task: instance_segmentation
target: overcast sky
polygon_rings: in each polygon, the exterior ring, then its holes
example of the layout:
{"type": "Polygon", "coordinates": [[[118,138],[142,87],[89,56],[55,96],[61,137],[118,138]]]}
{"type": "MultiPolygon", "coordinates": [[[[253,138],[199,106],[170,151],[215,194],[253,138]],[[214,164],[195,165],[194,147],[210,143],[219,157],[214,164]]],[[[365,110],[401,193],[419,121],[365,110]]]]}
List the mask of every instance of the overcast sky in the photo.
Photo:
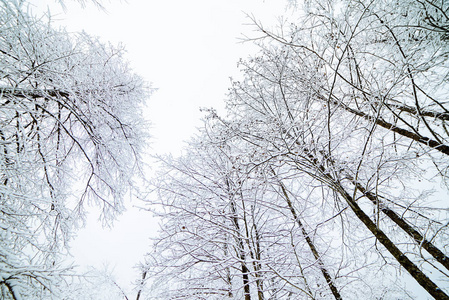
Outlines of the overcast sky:
{"type": "MultiPolygon", "coordinates": [[[[237,61],[254,52],[255,48],[249,43],[242,43],[242,35],[254,35],[253,28],[245,14],[252,14],[265,24],[274,24],[278,16],[283,15],[286,3],[274,0],[186,0],[157,1],[149,0],[103,1],[106,12],[89,5],[83,9],[73,1],[65,1],[67,6],[65,12],[51,0],[35,0],[36,11],[41,11],[49,5],[54,20],[71,31],[79,31],[83,30],[92,35],[99,36],[103,42],[123,43],[127,50],[127,58],[134,70],[152,84],[157,90],[149,100],[147,107],[148,119],[152,122],[151,133],[151,152],[180,154],[183,142],[195,133],[195,128],[200,125],[200,107],[213,107],[223,109],[223,100],[230,83],[229,77],[237,75],[237,61]]],[[[128,211],[117,221],[112,229],[103,229],[94,216],[89,219],[87,227],[78,233],[78,237],[72,245],[72,252],[78,264],[100,266],[108,264],[112,268],[119,283],[128,287],[129,282],[137,279],[138,274],[134,273],[132,267],[142,259],[145,252],[150,250],[149,237],[156,234],[157,224],[149,212],[140,212],[134,207],[141,204],[135,200],[128,204],[128,211]]]]}
{"type": "Polygon", "coordinates": [[[201,115],[198,108],[211,106],[222,107],[222,101],[229,86],[229,77],[236,74],[236,64],[239,58],[244,58],[255,50],[250,43],[242,43],[243,34],[251,35],[254,27],[248,25],[250,21],[245,14],[252,14],[265,23],[271,22],[284,12],[285,2],[270,0],[228,0],[224,1],[194,0],[150,1],[136,0],[103,2],[107,12],[100,11],[91,4],[83,9],[73,1],[66,0],[66,14],[57,6],[51,6],[52,13],[59,11],[54,17],[55,20],[61,19],[63,24],[71,31],[85,30],[87,33],[98,36],[104,41],[124,44],[128,53],[127,57],[133,69],[158,89],[149,102],[148,109],[149,116],[152,123],[153,147],[157,152],[170,152],[175,148],[180,146],[180,142],[192,133],[191,123],[199,124],[198,120],[201,115]]]}

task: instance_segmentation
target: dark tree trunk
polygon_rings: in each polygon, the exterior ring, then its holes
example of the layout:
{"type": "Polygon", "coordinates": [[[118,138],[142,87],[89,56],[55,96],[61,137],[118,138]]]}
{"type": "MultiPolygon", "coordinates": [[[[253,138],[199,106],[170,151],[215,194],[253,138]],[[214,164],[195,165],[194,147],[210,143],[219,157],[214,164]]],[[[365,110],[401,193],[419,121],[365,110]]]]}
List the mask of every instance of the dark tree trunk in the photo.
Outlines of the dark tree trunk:
{"type": "Polygon", "coordinates": [[[295,210],[285,187],[283,183],[279,180],[279,184],[288,206],[294,218],[302,232],[302,233],[315,259],[317,260],[319,268],[323,275],[333,295],[336,300],[341,300],[342,298],[338,290],[333,281],[331,276],[325,267],[320,255],[309,235],[305,229],[300,219],[295,210]]]}
{"type": "Polygon", "coordinates": [[[371,201],[374,205],[378,206],[380,210],[402,229],[430,254],[449,271],[449,258],[438,248],[429,241],[422,236],[413,226],[409,224],[403,219],[395,212],[389,208],[385,206],[379,198],[374,194],[368,191],[358,182],[353,182],[358,190],[371,201]]]}

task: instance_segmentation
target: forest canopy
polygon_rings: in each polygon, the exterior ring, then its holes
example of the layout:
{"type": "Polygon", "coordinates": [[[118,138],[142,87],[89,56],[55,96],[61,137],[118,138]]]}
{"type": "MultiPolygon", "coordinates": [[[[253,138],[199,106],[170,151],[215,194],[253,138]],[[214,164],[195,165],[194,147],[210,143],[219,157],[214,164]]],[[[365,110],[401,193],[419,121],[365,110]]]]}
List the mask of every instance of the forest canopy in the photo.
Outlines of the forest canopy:
{"type": "MultiPolygon", "coordinates": [[[[449,299],[449,220],[447,200],[449,193],[449,3],[435,0],[324,0],[289,1],[289,10],[276,28],[249,17],[254,30],[246,40],[259,50],[239,63],[240,79],[232,81],[226,96],[226,112],[205,108],[202,126],[178,157],[157,155],[156,175],[147,178],[142,171],[148,131],[141,109],[151,92],[147,84],[127,66],[123,48],[102,42],[99,38],[55,28],[49,16],[33,16],[26,0],[0,0],[0,299],[131,299],[108,274],[93,273],[81,277],[67,261],[70,243],[85,218],[90,203],[101,210],[101,219],[108,224],[125,209],[124,198],[147,180],[144,193],[148,210],[160,220],[160,230],[138,267],[139,275],[135,289],[136,299],[415,299],[424,295],[437,299],[449,299]]],[[[101,8],[103,2],[92,0],[101,8]]]]}
{"type": "Polygon", "coordinates": [[[260,48],[258,53],[240,62],[242,80],[233,82],[228,94],[226,115],[220,115],[214,109],[206,110],[203,127],[179,158],[159,157],[163,169],[153,183],[157,194],[151,204],[156,215],[163,219],[159,237],[154,239],[154,246],[142,263],[143,284],[148,286],[146,299],[413,299],[418,285],[435,299],[449,299],[448,216],[449,117],[448,94],[448,71],[449,5],[443,1],[359,1],[355,0],[319,1],[295,1],[298,18],[284,20],[278,28],[266,28],[254,18],[256,33],[250,39],[260,48]]]}

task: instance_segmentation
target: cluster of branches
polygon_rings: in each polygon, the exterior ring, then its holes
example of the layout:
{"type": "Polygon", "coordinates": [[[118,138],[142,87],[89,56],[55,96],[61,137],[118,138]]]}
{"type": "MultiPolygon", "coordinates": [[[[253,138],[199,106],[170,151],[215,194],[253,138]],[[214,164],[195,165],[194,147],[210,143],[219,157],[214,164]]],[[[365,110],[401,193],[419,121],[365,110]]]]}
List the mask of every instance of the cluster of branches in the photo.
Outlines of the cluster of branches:
{"type": "Polygon", "coordinates": [[[181,158],[159,158],[164,167],[155,182],[155,213],[162,218],[161,233],[141,267],[143,276],[140,296],[159,299],[394,299],[415,298],[406,283],[413,280],[435,299],[449,299],[448,214],[447,198],[449,157],[448,56],[449,5],[443,1],[360,1],[356,0],[304,2],[297,21],[269,30],[254,20],[260,35],[253,39],[260,47],[260,54],[241,62],[243,80],[232,84],[227,101],[228,114],[226,118],[209,109],[203,131],[190,144],[181,158]]]}
{"type": "Polygon", "coordinates": [[[123,198],[133,185],[133,176],[139,173],[141,145],[144,139],[144,122],[138,111],[148,95],[148,89],[140,78],[133,74],[122,57],[123,49],[101,43],[98,39],[83,33],[73,34],[52,28],[47,17],[36,18],[29,15],[25,1],[0,1],[0,299],[38,299],[51,297],[62,299],[59,293],[64,290],[71,277],[70,268],[61,264],[67,253],[67,247],[75,229],[81,225],[87,202],[95,203],[101,207],[103,219],[108,222],[123,210],[123,198]]]}

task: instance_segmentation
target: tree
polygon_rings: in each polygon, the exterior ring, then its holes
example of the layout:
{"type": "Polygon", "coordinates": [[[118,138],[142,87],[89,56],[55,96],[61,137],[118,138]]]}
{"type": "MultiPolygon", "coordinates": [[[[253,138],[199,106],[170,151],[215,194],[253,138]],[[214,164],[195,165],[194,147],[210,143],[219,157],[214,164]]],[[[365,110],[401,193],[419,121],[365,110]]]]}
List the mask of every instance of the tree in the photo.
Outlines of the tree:
{"type": "Polygon", "coordinates": [[[164,297],[195,299],[203,297],[209,299],[233,298],[258,299],[281,297],[298,289],[298,279],[290,278],[291,269],[296,268],[286,263],[287,269],[283,270],[274,261],[292,260],[288,252],[276,250],[283,248],[291,249],[290,219],[286,221],[276,208],[263,204],[275,195],[263,187],[264,183],[255,172],[249,171],[250,166],[245,166],[246,154],[230,141],[212,131],[207,131],[190,143],[184,157],[177,159],[165,158],[161,160],[164,167],[154,184],[159,197],[151,204],[163,207],[156,214],[162,218],[161,234],[154,242],[154,250],[147,255],[142,271],[151,280],[155,282],[150,294],[157,298],[164,297]],[[278,274],[286,275],[284,282],[279,282],[278,274]],[[277,229],[276,233],[272,232],[273,228],[277,229]],[[287,253],[285,257],[278,254],[287,253]]]}
{"type": "Polygon", "coordinates": [[[309,232],[325,232],[335,225],[333,221],[325,221],[332,216],[324,216],[308,204],[293,203],[291,197],[300,198],[290,171],[275,176],[271,170],[277,167],[272,160],[268,168],[262,162],[268,158],[233,135],[234,131],[220,125],[212,115],[211,119],[205,122],[207,130],[191,142],[184,156],[178,159],[167,158],[161,159],[164,166],[155,182],[157,197],[151,204],[161,207],[156,213],[162,220],[161,234],[155,241],[154,248],[146,257],[142,270],[147,281],[153,282],[149,294],[157,298],[181,298],[189,299],[223,297],[253,299],[281,299],[285,297],[306,297],[312,299],[341,297],[327,268],[328,263],[340,272],[339,263],[332,259],[333,248],[325,238],[307,232],[305,220],[323,220],[319,228],[312,228],[309,232]],[[287,185],[294,189],[295,193],[287,191],[287,185]],[[327,250],[320,253],[319,248],[327,250]],[[297,211],[302,211],[301,217],[297,211]]]}
{"type": "MultiPolygon", "coordinates": [[[[430,196],[405,198],[393,195],[391,187],[403,185],[412,190],[413,184],[436,174],[445,182],[447,165],[446,94],[442,91],[447,89],[446,70],[447,59],[444,27],[422,25],[432,12],[432,19],[444,20],[447,16],[439,15],[447,9],[439,3],[419,2],[413,4],[404,12],[403,3],[379,2],[367,4],[357,1],[343,1],[339,3],[308,3],[305,20],[299,24],[293,24],[289,30],[273,34],[258,24],[259,31],[272,43],[262,44],[262,54],[249,62],[243,62],[246,74],[244,83],[236,82],[230,105],[236,118],[252,118],[259,128],[241,129],[239,134],[250,140],[265,141],[264,152],[270,144],[273,152],[281,153],[302,171],[334,190],[396,259],[430,294],[439,299],[448,297],[417,268],[418,264],[411,262],[381,230],[389,230],[387,223],[392,221],[415,241],[407,250],[446,275],[446,271],[430,261],[435,260],[443,265],[447,265],[447,256],[443,253],[446,217],[434,218],[432,211],[443,211],[444,207],[429,205],[434,201],[430,196]],[[355,198],[370,200],[379,214],[372,216],[376,224],[366,214],[355,198]],[[432,242],[421,232],[433,227],[432,242]],[[419,168],[429,157],[433,165],[426,165],[426,170],[419,168]],[[405,175],[420,169],[415,180],[405,175]],[[419,248],[423,245],[432,257],[426,257],[419,248]],[[263,126],[269,134],[259,135],[263,126]],[[273,42],[279,42],[279,46],[273,46],[273,42]],[[380,217],[383,212],[387,218],[380,217]]],[[[408,240],[402,236],[399,240],[408,240]]]]}
{"type": "MultiPolygon", "coordinates": [[[[179,216],[190,215],[191,233],[201,232],[201,241],[207,241],[183,267],[184,274],[195,273],[195,285],[210,276],[196,269],[204,250],[216,245],[215,237],[229,249],[236,249],[233,264],[226,250],[206,262],[238,271],[240,298],[285,298],[292,297],[348,299],[414,298],[412,291],[406,287],[406,280],[414,280],[435,299],[448,299],[448,226],[447,203],[441,200],[447,193],[448,115],[447,3],[433,1],[372,1],[344,0],[339,1],[305,1],[297,20],[270,31],[255,21],[259,35],[254,38],[260,47],[258,55],[240,63],[243,79],[232,83],[227,100],[227,118],[222,117],[212,110],[207,114],[206,128],[199,140],[190,145],[182,164],[170,163],[169,171],[178,174],[157,187],[162,205],[168,210],[160,214],[169,220],[163,227],[164,253],[176,253],[184,258],[194,253],[191,243],[197,236],[182,237],[166,224],[179,224],[179,216]],[[228,209],[206,223],[202,216],[214,211],[217,202],[228,209]],[[224,221],[204,227],[217,219],[224,221]]],[[[160,267],[177,269],[171,255],[160,267]]],[[[161,250],[157,247],[151,257],[160,262],[161,250]]],[[[189,291],[191,285],[173,286],[174,290],[189,291]]],[[[162,278],[173,278],[172,273],[161,271],[162,278]]]]}
{"type": "MultiPolygon", "coordinates": [[[[362,1],[342,1],[323,4],[310,2],[306,9],[307,16],[302,25],[292,25],[290,39],[285,39],[286,33],[276,34],[270,33],[257,23],[265,37],[269,37],[286,46],[292,52],[300,56],[311,69],[298,75],[297,79],[308,83],[316,81],[311,89],[328,109],[337,106],[356,116],[375,123],[379,127],[392,131],[395,135],[408,138],[413,145],[424,147],[424,152],[436,159],[427,149],[432,148],[448,156],[447,128],[447,103],[443,95],[447,85],[446,79],[447,65],[447,47],[445,41],[448,29],[442,25],[447,22],[446,5],[435,1],[412,1],[408,2],[378,1],[366,4],[362,1]],[[303,32],[310,31],[312,39],[303,32]],[[342,7],[340,13],[336,7],[342,7]]],[[[444,163],[438,162],[439,166],[444,169],[444,163]]]]}
{"type": "MultiPolygon", "coordinates": [[[[224,297],[240,297],[251,300],[250,280],[251,266],[248,250],[251,245],[247,243],[248,233],[248,220],[239,201],[238,195],[241,190],[241,180],[236,173],[229,157],[215,155],[225,150],[198,141],[193,142],[186,157],[176,160],[168,158],[160,159],[165,167],[155,184],[159,197],[153,204],[162,204],[163,211],[159,213],[163,221],[161,236],[154,241],[155,252],[148,255],[144,272],[151,273],[150,277],[155,280],[159,291],[162,282],[169,282],[169,286],[163,286],[162,293],[174,298],[189,299],[220,299],[224,297]]],[[[154,297],[164,297],[152,291],[154,297]]]]}
{"type": "Polygon", "coordinates": [[[58,290],[71,273],[61,263],[74,229],[81,225],[87,203],[95,203],[101,207],[103,220],[107,223],[123,210],[123,197],[133,186],[133,177],[140,172],[140,156],[144,138],[144,122],[138,111],[149,94],[144,82],[129,69],[122,56],[123,49],[103,44],[97,39],[84,34],[69,34],[63,30],[54,30],[44,17],[38,20],[26,14],[22,1],[1,1],[0,6],[1,31],[0,44],[0,213],[0,291],[5,299],[31,298],[36,299],[50,295],[57,297],[58,290]]]}

